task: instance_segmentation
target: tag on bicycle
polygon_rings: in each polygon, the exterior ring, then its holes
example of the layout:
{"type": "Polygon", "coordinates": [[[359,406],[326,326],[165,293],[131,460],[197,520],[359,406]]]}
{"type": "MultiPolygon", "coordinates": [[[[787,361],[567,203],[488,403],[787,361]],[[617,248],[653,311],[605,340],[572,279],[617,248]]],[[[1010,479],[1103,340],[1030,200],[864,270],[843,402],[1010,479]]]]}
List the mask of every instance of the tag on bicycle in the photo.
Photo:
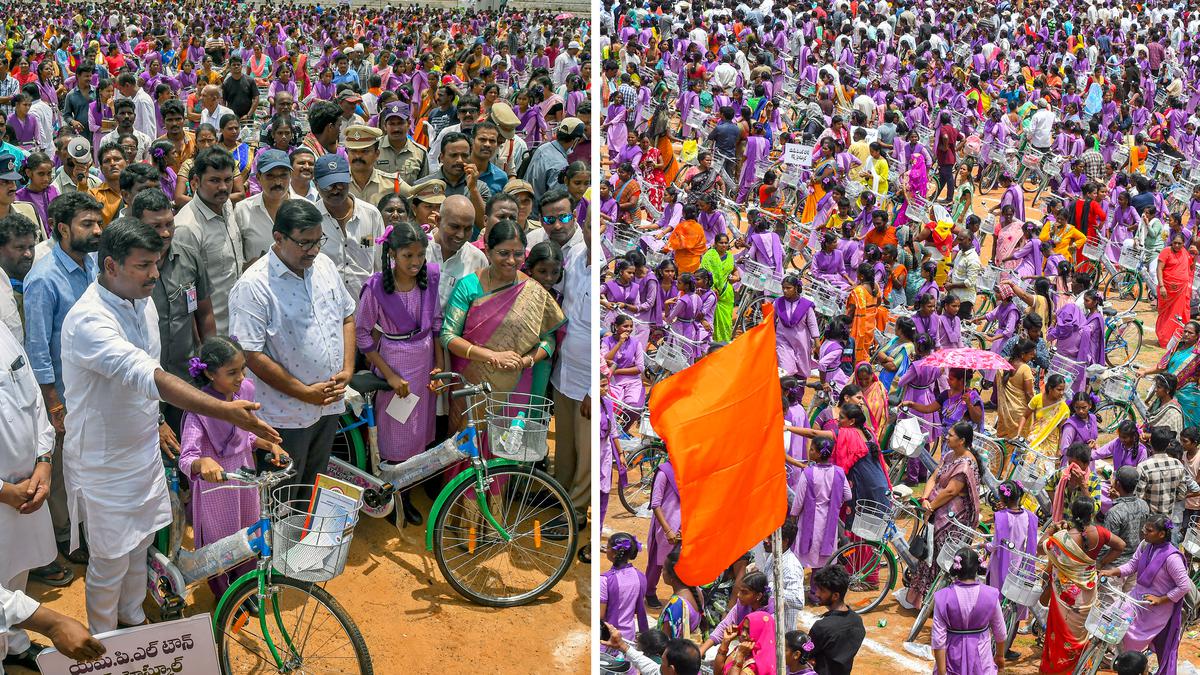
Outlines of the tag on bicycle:
{"type": "Polygon", "coordinates": [[[787,165],[802,166],[806,166],[811,164],[811,157],[812,147],[799,144],[787,143],[784,148],[782,162],[787,165]]]}

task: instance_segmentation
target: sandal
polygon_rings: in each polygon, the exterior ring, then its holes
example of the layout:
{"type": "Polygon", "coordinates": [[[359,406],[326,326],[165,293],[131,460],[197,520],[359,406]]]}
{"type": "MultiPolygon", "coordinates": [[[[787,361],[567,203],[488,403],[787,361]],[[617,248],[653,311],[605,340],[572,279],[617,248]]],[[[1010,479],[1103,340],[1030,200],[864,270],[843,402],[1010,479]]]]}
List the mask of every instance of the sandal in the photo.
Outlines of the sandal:
{"type": "Polygon", "coordinates": [[[70,542],[58,542],[58,549],[61,555],[70,563],[81,565],[87,565],[90,556],[90,552],[86,542],[81,538],[79,548],[73,551],[69,550],[70,542]]]}
{"type": "Polygon", "coordinates": [[[64,587],[69,585],[75,578],[75,572],[67,566],[61,565],[56,559],[47,565],[29,570],[29,577],[33,580],[52,587],[64,587]]]}

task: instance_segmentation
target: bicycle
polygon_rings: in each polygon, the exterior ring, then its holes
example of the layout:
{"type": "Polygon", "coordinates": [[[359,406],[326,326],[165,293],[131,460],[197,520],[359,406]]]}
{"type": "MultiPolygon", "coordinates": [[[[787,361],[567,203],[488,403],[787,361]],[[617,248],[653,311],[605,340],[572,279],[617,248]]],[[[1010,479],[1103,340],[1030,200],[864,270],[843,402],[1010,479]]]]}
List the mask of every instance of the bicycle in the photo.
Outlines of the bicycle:
{"type": "MultiPolygon", "coordinates": [[[[1185,555],[1188,575],[1195,587],[1200,588],[1200,516],[1193,516],[1188,524],[1188,529],[1181,543],[1181,547],[1185,555]]],[[[1185,596],[1183,607],[1183,624],[1186,628],[1200,621],[1200,593],[1194,592],[1185,596]]]]}
{"type": "Polygon", "coordinates": [[[920,523],[925,519],[920,504],[910,497],[902,497],[902,492],[893,490],[893,504],[886,505],[860,500],[861,510],[857,512],[850,531],[860,539],[843,545],[831,556],[829,564],[836,562],[850,572],[850,585],[845,602],[859,615],[875,610],[895,587],[898,565],[904,565],[903,576],[908,577],[908,570],[920,563],[910,550],[909,539],[918,529],[914,527],[906,533],[897,526],[897,515],[905,516],[905,522],[920,523]]]}
{"type": "Polygon", "coordinates": [[[655,473],[659,465],[667,459],[666,448],[649,422],[649,413],[648,408],[634,409],[614,400],[614,405],[619,409],[624,408],[627,414],[635,413],[640,421],[639,435],[636,439],[624,431],[618,441],[621,446],[620,459],[617,466],[618,484],[618,497],[623,507],[630,513],[639,518],[650,518],[649,506],[655,473]],[[628,446],[621,441],[631,441],[628,446]]]}
{"type": "Polygon", "coordinates": [[[1141,252],[1137,249],[1122,249],[1116,266],[1108,255],[1109,246],[1113,245],[1111,241],[1102,237],[1097,239],[1097,243],[1087,242],[1082,250],[1085,260],[1076,265],[1076,271],[1096,275],[1097,286],[1102,292],[1107,300],[1112,299],[1127,300],[1132,302],[1125,312],[1132,313],[1146,293],[1147,289],[1154,289],[1148,266],[1151,261],[1143,261],[1141,252]],[[1098,271],[1092,261],[1098,261],[1100,266],[1098,271]]]}
{"type": "Polygon", "coordinates": [[[782,277],[769,267],[749,258],[745,258],[738,263],[741,270],[742,287],[739,300],[734,313],[733,335],[739,335],[762,322],[763,312],[763,305],[771,303],[774,299],[782,295],[782,277]]]}
{"type": "Polygon", "coordinates": [[[1106,577],[1100,577],[1095,601],[1085,620],[1084,626],[1090,637],[1089,643],[1080,656],[1071,675],[1095,675],[1111,652],[1115,652],[1138,613],[1149,604],[1134,598],[1121,591],[1119,586],[1109,585],[1106,577]]]}
{"type": "Polygon", "coordinates": [[[164,551],[152,546],[148,559],[148,591],[166,620],[181,617],[188,588],[257,556],[256,568],[233,581],[216,603],[213,624],[222,674],[275,672],[280,673],[315,672],[373,674],[373,665],[361,632],[345,610],[321,584],[339,575],[344,569],[358,512],[311,513],[311,486],[294,485],[275,487],[296,473],[291,468],[256,475],[246,469],[223,473],[226,481],[239,484],[216,487],[209,490],[258,489],[260,517],[254,525],[192,552],[180,547],[185,520],[177,511],[171,527],[170,545],[164,551]],[[313,639],[319,631],[320,645],[313,639]]]}
{"type": "Polygon", "coordinates": [[[1043,573],[1045,565],[1038,557],[1019,550],[1009,541],[1003,540],[998,544],[1004,546],[1012,557],[1007,574],[1002,583],[1001,592],[1002,597],[1001,608],[1006,630],[1005,651],[1010,650],[1015,639],[1018,624],[1023,611],[1031,609],[1037,605],[1043,590],[1043,573]]]}
{"type": "Polygon", "coordinates": [[[351,378],[351,388],[363,396],[363,415],[355,420],[347,413],[337,433],[342,447],[351,449],[350,456],[331,455],[328,474],[364,488],[364,513],[379,518],[394,509],[395,495],[462,462],[467,467],[449,479],[433,503],[426,525],[425,547],[433,553],[443,577],[456,592],[476,604],[492,607],[512,607],[530,603],[561,581],[571,563],[577,540],[577,520],[568,495],[556,480],[533,465],[546,456],[550,401],[537,395],[493,392],[489,384],[470,385],[461,373],[443,372],[432,376],[440,391],[458,386],[449,396],[453,399],[466,399],[466,426],[450,439],[397,465],[379,461],[372,393],[391,389],[385,380],[365,370],[351,378]],[[362,427],[368,430],[369,447],[364,443],[362,427]]]}

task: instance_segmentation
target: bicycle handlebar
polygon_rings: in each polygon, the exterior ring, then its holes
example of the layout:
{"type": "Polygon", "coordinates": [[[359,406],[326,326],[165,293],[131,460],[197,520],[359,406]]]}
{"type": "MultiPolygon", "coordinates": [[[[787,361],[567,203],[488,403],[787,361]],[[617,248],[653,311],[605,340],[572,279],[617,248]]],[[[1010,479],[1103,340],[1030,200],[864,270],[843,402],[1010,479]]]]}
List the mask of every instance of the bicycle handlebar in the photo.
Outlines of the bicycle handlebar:
{"type": "Polygon", "coordinates": [[[243,488],[274,485],[295,476],[296,472],[289,457],[284,457],[283,461],[286,467],[279,471],[273,471],[256,474],[248,468],[242,468],[235,472],[223,472],[224,481],[237,483],[240,485],[230,485],[214,488],[214,490],[227,489],[238,489],[243,488]]]}

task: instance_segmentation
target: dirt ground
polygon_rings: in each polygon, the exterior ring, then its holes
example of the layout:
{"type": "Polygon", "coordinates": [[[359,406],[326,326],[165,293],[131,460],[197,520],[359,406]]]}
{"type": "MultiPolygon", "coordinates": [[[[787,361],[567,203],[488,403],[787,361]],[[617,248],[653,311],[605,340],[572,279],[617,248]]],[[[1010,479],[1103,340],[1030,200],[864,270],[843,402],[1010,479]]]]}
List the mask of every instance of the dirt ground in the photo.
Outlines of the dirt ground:
{"type": "MultiPolygon", "coordinates": [[[[917,612],[902,609],[890,596],[874,611],[863,616],[868,639],[881,645],[882,649],[871,650],[866,644],[859,652],[854,665],[854,673],[929,672],[934,664],[905,652],[902,646],[917,612]],[[907,658],[906,663],[896,659],[897,654],[907,658]],[[910,667],[914,662],[923,665],[921,669],[910,667]]],[[[617,498],[617,488],[614,484],[602,542],[606,540],[610,530],[631,532],[644,541],[649,531],[650,519],[637,517],[625,510],[617,498]]],[[[1139,367],[1154,367],[1163,354],[1154,336],[1154,323],[1157,315],[1150,302],[1143,300],[1138,307],[1138,315],[1145,327],[1143,347],[1135,362],[1139,367]]],[[[1018,635],[1013,648],[1021,657],[1014,662],[1008,662],[1004,672],[1015,675],[1035,675],[1041,660],[1041,649],[1030,636],[1018,635]]],[[[1200,630],[1186,632],[1180,654],[1180,661],[1200,665],[1200,630]]],[[[988,195],[976,198],[975,211],[982,216],[998,201],[1001,191],[997,189],[988,195]]],[[[663,600],[671,596],[671,588],[661,581],[656,595],[663,600]]],[[[1027,219],[1041,219],[1041,212],[1027,203],[1027,219]]],[[[928,644],[930,627],[928,623],[917,641],[928,644]]],[[[990,240],[983,247],[985,262],[990,251],[990,240]]],[[[819,616],[823,611],[818,607],[809,607],[809,611],[819,616]]],[[[994,424],[995,413],[988,413],[988,424],[994,424]]],[[[1118,303],[1118,309],[1126,309],[1118,303]]],[[[1102,443],[1110,439],[1102,437],[1102,443]]]]}
{"type": "MultiPolygon", "coordinates": [[[[577,674],[589,672],[591,654],[591,566],[574,563],[565,576],[548,594],[531,605],[506,609],[485,608],[464,600],[443,580],[434,557],[424,549],[424,526],[396,529],[388,520],[363,517],[357,527],[345,572],[326,586],[361,628],[378,675],[437,675],[475,671],[512,675],[542,672],[577,674]]],[[[30,582],[28,593],[49,607],[85,622],[83,566],[73,566],[78,578],[61,590],[30,582]]],[[[213,611],[213,598],[206,584],[200,584],[193,592],[187,615],[213,611]]],[[[422,512],[428,514],[430,502],[419,488],[411,493],[422,512]]],[[[25,675],[31,671],[11,668],[6,672],[25,675]]],[[[156,611],[151,600],[146,607],[152,617],[156,611]]],[[[46,639],[33,636],[36,641],[47,643],[46,639]]]]}

